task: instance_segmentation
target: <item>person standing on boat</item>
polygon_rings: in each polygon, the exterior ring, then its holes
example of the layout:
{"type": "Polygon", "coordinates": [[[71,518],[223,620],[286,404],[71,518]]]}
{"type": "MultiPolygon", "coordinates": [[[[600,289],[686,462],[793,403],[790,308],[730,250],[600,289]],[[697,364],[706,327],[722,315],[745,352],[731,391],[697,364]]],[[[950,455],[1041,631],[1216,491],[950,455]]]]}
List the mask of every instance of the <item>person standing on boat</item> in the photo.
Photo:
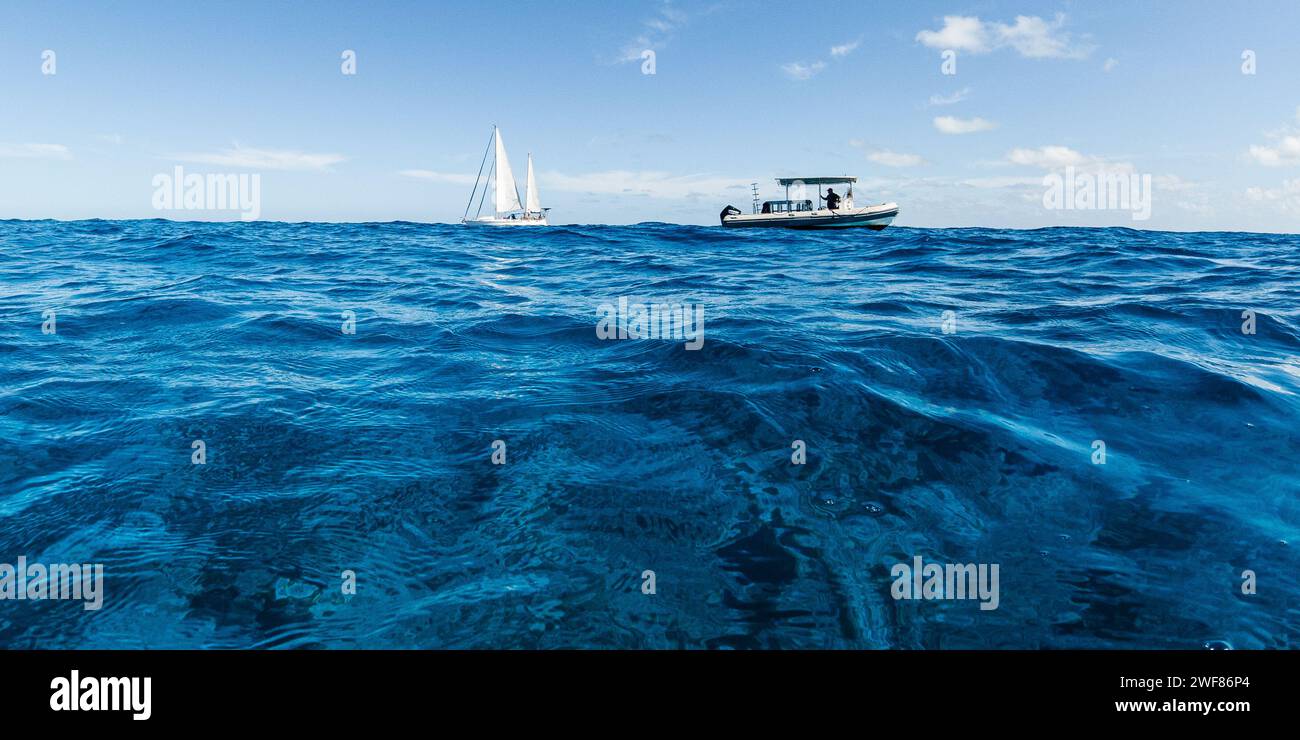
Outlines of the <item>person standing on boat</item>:
{"type": "Polygon", "coordinates": [[[821,198],[821,199],[826,201],[828,210],[836,210],[838,207],[841,199],[838,194],[834,193],[833,188],[828,187],[826,196],[821,198]]]}

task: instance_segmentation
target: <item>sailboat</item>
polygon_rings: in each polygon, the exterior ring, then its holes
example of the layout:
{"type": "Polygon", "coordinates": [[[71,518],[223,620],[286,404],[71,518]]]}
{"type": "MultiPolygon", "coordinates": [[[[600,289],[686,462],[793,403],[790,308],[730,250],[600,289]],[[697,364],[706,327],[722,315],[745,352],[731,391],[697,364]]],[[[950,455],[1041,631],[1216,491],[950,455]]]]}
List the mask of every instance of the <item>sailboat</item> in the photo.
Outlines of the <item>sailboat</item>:
{"type": "Polygon", "coordinates": [[[532,156],[528,153],[525,202],[521,203],[513,174],[498,127],[494,126],[492,137],[485,152],[475,184],[461,223],[467,225],[508,226],[548,226],[547,213],[550,209],[541,207],[534,172],[532,156]],[[482,215],[483,204],[489,189],[493,190],[492,215],[482,215]],[[493,165],[488,171],[488,180],[495,183],[492,189],[483,179],[488,153],[493,151],[493,165]],[[476,194],[479,200],[475,218],[471,219],[467,215],[474,202],[476,194]],[[485,184],[480,195],[479,190],[480,181],[485,184]]]}

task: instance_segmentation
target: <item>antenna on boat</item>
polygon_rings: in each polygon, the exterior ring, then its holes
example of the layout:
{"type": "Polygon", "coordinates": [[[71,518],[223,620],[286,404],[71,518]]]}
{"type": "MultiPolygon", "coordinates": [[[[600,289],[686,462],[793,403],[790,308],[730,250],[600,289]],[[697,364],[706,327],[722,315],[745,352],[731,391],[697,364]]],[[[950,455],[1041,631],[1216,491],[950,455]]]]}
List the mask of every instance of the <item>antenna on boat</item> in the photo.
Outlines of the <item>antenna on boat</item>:
{"type": "Polygon", "coordinates": [[[758,189],[758,183],[754,181],[751,185],[751,189],[753,194],[752,201],[753,213],[757,214],[759,211],[760,199],[758,189]]]}

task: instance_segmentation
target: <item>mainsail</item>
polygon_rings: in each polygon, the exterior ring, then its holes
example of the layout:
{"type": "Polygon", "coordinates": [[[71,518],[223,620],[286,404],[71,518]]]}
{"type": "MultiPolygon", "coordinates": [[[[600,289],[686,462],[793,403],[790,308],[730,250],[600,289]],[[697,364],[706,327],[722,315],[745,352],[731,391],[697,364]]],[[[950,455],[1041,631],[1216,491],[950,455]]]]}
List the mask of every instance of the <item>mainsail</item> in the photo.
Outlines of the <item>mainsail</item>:
{"type": "Polygon", "coordinates": [[[522,210],[517,188],[502,139],[498,129],[495,133],[495,152],[496,182],[494,203],[497,214],[522,210]]]}
{"type": "Polygon", "coordinates": [[[538,193],[534,176],[533,163],[530,152],[528,156],[526,186],[526,213],[539,213],[542,211],[538,193]]]}

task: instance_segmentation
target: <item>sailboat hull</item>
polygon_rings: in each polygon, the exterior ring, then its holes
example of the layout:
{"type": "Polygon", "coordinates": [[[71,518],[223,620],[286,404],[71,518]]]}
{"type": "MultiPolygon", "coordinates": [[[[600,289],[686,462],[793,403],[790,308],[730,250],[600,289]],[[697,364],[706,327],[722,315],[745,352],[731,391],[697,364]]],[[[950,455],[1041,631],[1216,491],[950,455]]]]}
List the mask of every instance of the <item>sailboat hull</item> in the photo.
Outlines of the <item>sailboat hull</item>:
{"type": "Polygon", "coordinates": [[[549,224],[546,217],[516,218],[504,218],[486,216],[474,219],[469,219],[462,221],[462,224],[472,226],[548,226],[549,224]]]}

